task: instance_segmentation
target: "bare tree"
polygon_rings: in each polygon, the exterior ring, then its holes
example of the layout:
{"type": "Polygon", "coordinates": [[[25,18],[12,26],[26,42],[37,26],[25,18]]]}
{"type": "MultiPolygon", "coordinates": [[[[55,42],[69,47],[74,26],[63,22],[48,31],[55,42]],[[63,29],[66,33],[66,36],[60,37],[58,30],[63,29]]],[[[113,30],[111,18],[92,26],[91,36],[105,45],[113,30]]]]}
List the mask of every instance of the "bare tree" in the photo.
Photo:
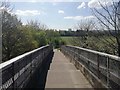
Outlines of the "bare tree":
{"type": "Polygon", "coordinates": [[[80,22],[78,22],[76,28],[79,31],[79,33],[82,33],[80,37],[78,37],[79,40],[77,40],[81,42],[80,40],[82,40],[82,42],[83,44],[82,47],[85,47],[85,48],[88,46],[87,39],[88,39],[89,33],[90,31],[95,29],[95,22],[93,20],[87,19],[86,20],[81,20],[80,22]],[[81,38],[81,39],[80,39],[81,38]]]}
{"type": "Polygon", "coordinates": [[[77,27],[77,29],[87,31],[93,30],[95,27],[95,22],[92,20],[87,19],[85,20],[80,20],[82,21],[78,22],[77,27]]]}
{"type": "Polygon", "coordinates": [[[36,30],[46,30],[47,29],[47,25],[44,24],[36,20],[35,21],[33,20],[29,21],[28,20],[27,25],[28,25],[32,27],[36,30]]]}
{"type": "MultiPolygon", "coordinates": [[[[100,1],[99,3],[101,7],[101,9],[94,8],[92,9],[93,13],[97,19],[100,27],[102,27],[102,29],[109,38],[111,40],[109,40],[105,38],[104,39],[104,44],[105,42],[108,47],[113,47],[117,52],[119,57],[120,55],[120,1],[118,2],[112,2],[112,3],[109,7],[106,2],[105,4],[104,2],[104,6],[100,1]]],[[[98,31],[99,33],[99,30],[98,31]]]]}

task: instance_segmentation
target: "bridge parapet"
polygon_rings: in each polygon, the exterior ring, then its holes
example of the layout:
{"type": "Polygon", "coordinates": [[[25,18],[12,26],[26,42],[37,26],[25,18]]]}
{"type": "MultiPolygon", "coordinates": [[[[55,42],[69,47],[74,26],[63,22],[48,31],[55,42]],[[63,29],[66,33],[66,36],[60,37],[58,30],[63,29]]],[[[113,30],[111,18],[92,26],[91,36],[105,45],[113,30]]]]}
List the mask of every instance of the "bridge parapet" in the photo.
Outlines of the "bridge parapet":
{"type": "Polygon", "coordinates": [[[62,46],[61,49],[64,54],[69,57],[71,62],[76,66],[76,68],[81,70],[81,71],[95,88],[103,88],[120,89],[120,57],[119,57],[112,55],[108,54],[95,51],[79,47],[73,46],[62,46]]]}
{"type": "Polygon", "coordinates": [[[27,84],[28,83],[30,78],[34,73],[35,71],[38,67],[39,66],[41,65],[43,61],[52,51],[53,50],[51,46],[47,45],[48,46],[44,46],[29,52],[19,56],[10,60],[0,64],[0,72],[1,76],[0,78],[2,82],[0,86],[0,90],[3,89],[12,88],[16,89],[15,88],[17,89],[18,88],[24,88],[27,84]]]}

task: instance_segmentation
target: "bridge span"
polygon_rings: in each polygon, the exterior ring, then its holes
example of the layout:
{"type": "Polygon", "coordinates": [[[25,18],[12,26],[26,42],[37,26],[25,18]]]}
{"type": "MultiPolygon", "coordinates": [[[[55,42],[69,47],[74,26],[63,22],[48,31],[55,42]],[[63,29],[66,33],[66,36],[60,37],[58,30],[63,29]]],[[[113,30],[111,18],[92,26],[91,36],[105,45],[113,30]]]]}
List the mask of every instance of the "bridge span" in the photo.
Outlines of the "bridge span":
{"type": "Polygon", "coordinates": [[[92,86],[90,84],[83,75],[80,71],[81,70],[77,70],[75,66],[71,63],[70,62],[59,50],[54,50],[55,54],[54,52],[54,56],[51,64],[50,67],[49,71],[48,69],[47,81],[46,79],[46,84],[45,88],[92,88],[92,86]]]}
{"type": "Polygon", "coordinates": [[[120,57],[115,56],[95,51],[83,48],[72,46],[62,46],[60,50],[55,49],[54,51],[52,47],[52,46],[47,45],[34,50],[19,56],[8,61],[0,64],[0,90],[13,89],[17,89],[24,88],[22,89],[29,88],[40,88],[44,89],[51,88],[91,88],[93,89],[98,88],[113,89],[120,90],[120,57]]]}

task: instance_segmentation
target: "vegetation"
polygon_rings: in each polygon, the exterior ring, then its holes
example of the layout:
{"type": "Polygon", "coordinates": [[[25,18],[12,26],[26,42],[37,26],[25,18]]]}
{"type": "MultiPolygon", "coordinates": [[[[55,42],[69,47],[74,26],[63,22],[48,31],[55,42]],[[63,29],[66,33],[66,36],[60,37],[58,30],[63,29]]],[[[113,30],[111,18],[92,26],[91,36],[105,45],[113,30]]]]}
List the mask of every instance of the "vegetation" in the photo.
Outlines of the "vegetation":
{"type": "Polygon", "coordinates": [[[38,22],[40,21],[36,21],[32,20],[25,25],[23,25],[21,21],[18,19],[16,15],[12,14],[12,8],[10,8],[10,4],[5,2],[3,2],[0,7],[3,7],[0,9],[2,13],[2,60],[3,62],[8,60],[19,55],[32,50],[39,47],[49,44],[54,46],[54,48],[58,48],[62,45],[74,45],[82,47],[91,49],[108,53],[120,56],[120,36],[119,21],[118,23],[119,17],[117,16],[119,16],[117,12],[118,8],[115,3],[113,6],[110,10],[114,10],[115,11],[109,11],[108,7],[105,7],[101,5],[104,11],[105,10],[107,12],[108,16],[105,16],[100,12],[96,9],[92,10],[95,11],[95,15],[98,20],[100,24],[103,28],[98,28],[94,21],[88,20],[82,21],[77,24],[77,29],[76,31],[72,31],[72,29],[70,29],[67,31],[57,31],[53,29],[48,29],[46,25],[41,23],[38,22]],[[108,23],[112,26],[108,27],[110,26],[106,23],[108,23]],[[99,16],[103,18],[104,19],[99,18],[99,16]],[[110,21],[106,18],[110,18],[110,21]],[[112,24],[111,22],[112,20],[112,24]]]}
{"type": "Polygon", "coordinates": [[[107,29],[108,33],[105,34],[109,35],[109,39],[110,39],[109,41],[106,37],[104,38],[103,36],[103,39],[107,42],[103,42],[107,45],[106,46],[110,48],[113,47],[113,50],[114,48],[117,53],[119,57],[120,56],[120,0],[118,0],[119,2],[112,2],[112,5],[110,6],[107,5],[107,1],[104,5],[100,2],[99,1],[100,7],[101,5],[102,10],[99,10],[95,8],[92,10],[94,15],[97,19],[100,27],[102,27],[102,29],[105,33],[107,29]],[[115,32],[115,35],[110,32],[113,31],[115,32]],[[116,39],[113,39],[114,38],[116,39]]]}
{"type": "Polygon", "coordinates": [[[3,62],[8,60],[19,55],[32,50],[39,47],[49,44],[51,44],[56,48],[61,47],[59,46],[65,43],[60,39],[59,35],[60,36],[58,32],[54,30],[47,29],[47,26],[38,22],[39,21],[34,21],[32,20],[25,25],[24,26],[20,20],[18,20],[17,16],[12,14],[11,11],[9,3],[7,3],[3,2],[1,6],[2,7],[1,12],[2,10],[2,47],[3,45],[2,52],[2,60],[3,62]]]}
{"type": "Polygon", "coordinates": [[[100,10],[96,8],[92,9],[94,15],[98,21],[98,22],[96,21],[84,20],[84,22],[82,21],[77,24],[77,26],[78,32],[82,33],[80,37],[80,34],[78,35],[79,37],[74,38],[75,43],[77,43],[77,45],[82,47],[87,48],[93,49],[98,51],[102,51],[107,53],[114,54],[120,56],[120,11],[119,13],[120,9],[120,1],[118,2],[112,2],[112,5],[111,6],[107,6],[107,1],[103,6],[102,2],[99,2],[100,6],[101,6],[101,10],[100,10]],[[93,30],[95,31],[92,31],[93,30]]]}
{"type": "MultiPolygon", "coordinates": [[[[107,44],[102,42],[107,42],[104,40],[109,40],[110,43],[110,37],[109,36],[105,36],[104,38],[101,36],[97,37],[97,38],[94,36],[88,36],[88,38],[89,39],[85,40],[80,36],[81,37],[60,37],[64,40],[62,41],[65,41],[67,45],[72,45],[81,47],[90,49],[98,51],[107,53],[115,55],[119,55],[118,54],[116,51],[116,49],[111,46],[108,45],[116,44],[116,41],[114,44],[111,40],[111,44],[105,45],[107,44]],[[104,39],[105,38],[107,39],[104,39]]],[[[114,40],[116,39],[112,37],[114,40]]]]}

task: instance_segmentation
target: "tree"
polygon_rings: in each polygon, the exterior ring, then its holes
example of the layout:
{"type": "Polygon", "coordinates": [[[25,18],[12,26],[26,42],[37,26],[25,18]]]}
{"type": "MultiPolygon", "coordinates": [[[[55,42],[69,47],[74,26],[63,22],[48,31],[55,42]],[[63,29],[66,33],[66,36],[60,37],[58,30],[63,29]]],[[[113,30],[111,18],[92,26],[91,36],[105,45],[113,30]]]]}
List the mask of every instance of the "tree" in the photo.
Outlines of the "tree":
{"type": "Polygon", "coordinates": [[[36,20],[30,20],[32,21],[28,21],[27,25],[30,26],[36,30],[46,30],[47,29],[47,25],[44,24],[39,22],[36,20]]]}
{"type": "Polygon", "coordinates": [[[2,61],[6,61],[14,57],[24,53],[38,47],[37,41],[34,40],[32,33],[30,29],[30,28],[27,27],[22,25],[21,21],[19,20],[18,19],[16,15],[13,15],[11,10],[9,10],[9,7],[6,7],[10,5],[7,5],[7,2],[5,3],[6,2],[2,3],[2,10],[1,8],[2,16],[2,61]]]}
{"type": "Polygon", "coordinates": [[[40,31],[35,32],[33,36],[36,41],[37,41],[38,45],[38,47],[39,47],[43,46],[47,44],[47,39],[46,34],[44,30],[40,31]]]}
{"type": "MultiPolygon", "coordinates": [[[[77,28],[77,32],[82,33],[80,37],[78,37],[78,40],[81,45],[79,46],[86,47],[88,46],[87,40],[89,35],[89,32],[95,28],[95,24],[93,20],[85,19],[87,20],[82,20],[79,22],[78,23],[76,27],[77,28]],[[80,39],[81,38],[83,39],[80,39]],[[80,41],[81,40],[83,41],[80,41]]],[[[76,39],[76,38],[75,37],[75,39],[76,39]]]]}
{"type": "Polygon", "coordinates": [[[50,30],[46,30],[46,36],[48,44],[50,44],[54,46],[56,48],[58,48],[62,45],[66,43],[60,38],[60,33],[58,31],[51,29],[50,30]]]}
{"type": "Polygon", "coordinates": [[[93,13],[97,19],[100,27],[102,27],[102,30],[106,33],[104,34],[108,35],[110,40],[106,39],[105,35],[104,38],[104,44],[105,42],[107,46],[112,48],[116,50],[118,54],[119,57],[120,55],[120,1],[118,2],[112,2],[112,5],[108,6],[107,3],[103,3],[105,4],[103,6],[102,2],[99,2],[100,5],[102,9],[100,10],[99,10],[95,8],[92,9],[93,13]]]}
{"type": "Polygon", "coordinates": [[[15,45],[17,42],[18,40],[19,42],[20,36],[20,30],[17,29],[22,25],[21,23],[17,18],[17,16],[13,15],[12,16],[11,10],[9,4],[10,3],[7,3],[3,2],[1,6],[2,20],[2,45],[3,49],[2,47],[3,55],[3,59],[6,60],[10,59],[11,57],[12,51],[15,47],[15,45]]]}

